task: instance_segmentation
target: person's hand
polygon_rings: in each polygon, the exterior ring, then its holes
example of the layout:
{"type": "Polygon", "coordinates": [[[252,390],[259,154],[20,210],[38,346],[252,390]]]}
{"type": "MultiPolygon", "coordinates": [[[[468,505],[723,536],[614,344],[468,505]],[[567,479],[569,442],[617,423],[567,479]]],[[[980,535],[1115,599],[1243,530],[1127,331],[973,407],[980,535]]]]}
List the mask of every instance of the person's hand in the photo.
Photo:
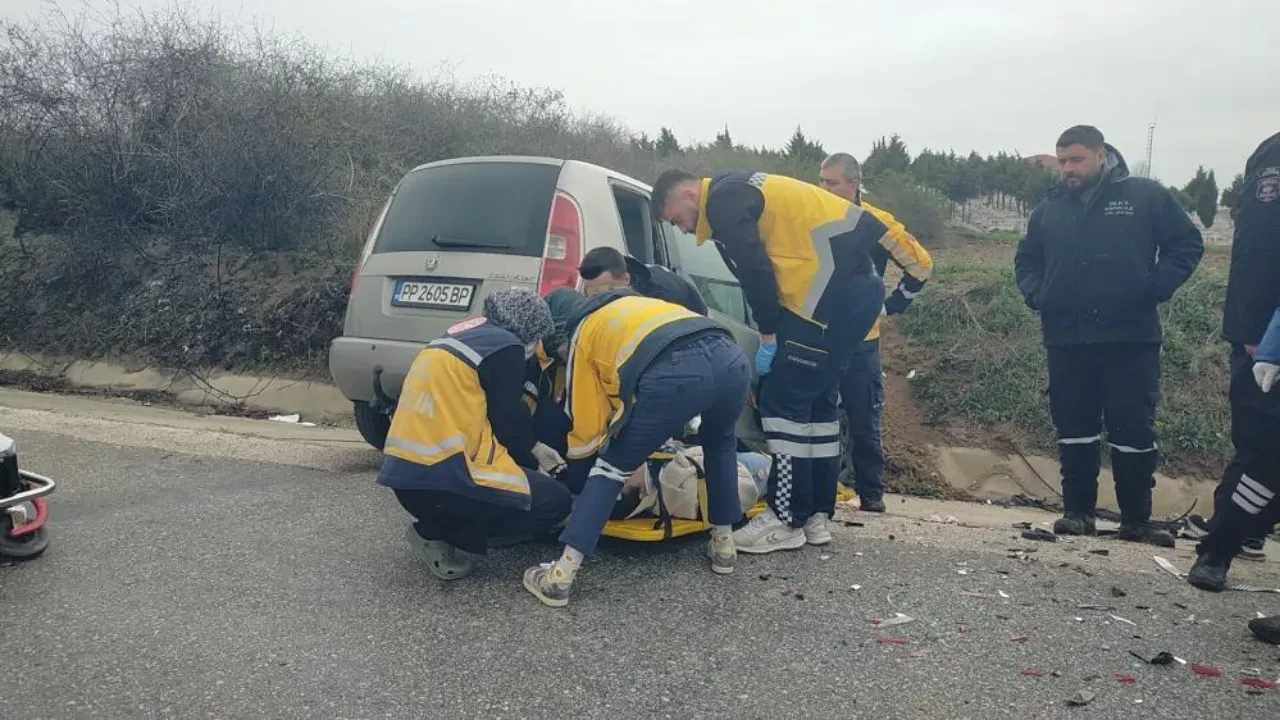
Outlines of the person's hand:
{"type": "Polygon", "coordinates": [[[757,374],[762,377],[766,375],[770,372],[773,361],[777,351],[776,336],[761,336],[761,340],[755,358],[755,363],[757,374]],[[765,338],[769,338],[768,342],[765,338]]]}
{"type": "Polygon", "coordinates": [[[567,464],[566,462],[556,450],[538,441],[533,447],[531,452],[537,460],[539,464],[539,470],[545,474],[554,476],[563,470],[567,464]]]}
{"type": "Polygon", "coordinates": [[[1270,392],[1280,378],[1280,365],[1266,362],[1256,362],[1253,367],[1253,372],[1255,380],[1260,388],[1264,393],[1270,392]]]}

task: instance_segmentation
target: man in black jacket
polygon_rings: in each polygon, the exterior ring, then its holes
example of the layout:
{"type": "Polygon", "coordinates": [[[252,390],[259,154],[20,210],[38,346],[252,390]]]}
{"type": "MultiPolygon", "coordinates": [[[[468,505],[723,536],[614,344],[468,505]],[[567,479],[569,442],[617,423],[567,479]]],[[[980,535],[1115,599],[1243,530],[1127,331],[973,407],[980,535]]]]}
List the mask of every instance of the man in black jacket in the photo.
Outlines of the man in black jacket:
{"type": "Polygon", "coordinates": [[[647,265],[634,258],[624,255],[615,248],[604,246],[589,251],[580,263],[579,272],[584,282],[583,290],[587,297],[624,288],[630,288],[645,296],[681,305],[691,311],[704,316],[708,316],[708,308],[694,285],[672,271],[659,265],[647,265]]]}
{"type": "Polygon", "coordinates": [[[1150,525],[1157,451],[1154,417],[1158,401],[1162,331],[1157,310],[1191,275],[1203,255],[1203,239],[1175,198],[1162,185],[1147,179],[1131,177],[1122,157],[1093,126],[1075,126],[1063,132],[1056,145],[1062,183],[1033,212],[1015,258],[1016,282],[1028,306],[1040,314],[1048,361],[1051,413],[1058,435],[1065,514],[1054,525],[1055,534],[1094,535],[1098,477],[1104,418],[1121,516],[1120,539],[1173,547],[1174,536],[1150,525]]]}

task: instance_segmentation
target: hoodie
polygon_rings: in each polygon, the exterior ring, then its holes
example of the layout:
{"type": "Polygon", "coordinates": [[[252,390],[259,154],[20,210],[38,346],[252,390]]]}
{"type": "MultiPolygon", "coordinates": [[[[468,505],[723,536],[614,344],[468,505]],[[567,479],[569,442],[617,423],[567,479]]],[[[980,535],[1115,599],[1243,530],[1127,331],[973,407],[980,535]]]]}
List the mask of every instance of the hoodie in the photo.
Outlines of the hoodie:
{"type": "Polygon", "coordinates": [[[1077,193],[1060,184],[1033,211],[1015,257],[1016,283],[1028,306],[1040,314],[1045,346],[1062,346],[1125,342],[1160,343],[1163,336],[1156,307],[1171,297],[1196,268],[1204,252],[1202,236],[1174,196],[1156,181],[1132,177],[1121,154],[1107,143],[1107,164],[1094,186],[1077,193]]]}

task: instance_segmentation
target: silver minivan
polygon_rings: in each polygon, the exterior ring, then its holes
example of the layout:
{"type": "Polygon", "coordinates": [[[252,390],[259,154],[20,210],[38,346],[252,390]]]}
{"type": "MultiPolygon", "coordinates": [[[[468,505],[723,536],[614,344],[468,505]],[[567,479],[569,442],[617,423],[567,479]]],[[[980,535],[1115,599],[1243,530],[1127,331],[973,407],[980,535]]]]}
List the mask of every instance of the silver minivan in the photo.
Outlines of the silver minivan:
{"type": "MultiPolygon", "coordinates": [[[[393,190],[369,236],[354,273],[343,333],[330,345],[329,366],[336,385],[353,404],[356,423],[365,441],[381,450],[391,423],[374,385],[394,398],[419,349],[457,322],[478,315],[489,292],[515,288],[534,290],[543,295],[558,287],[578,287],[577,267],[586,251],[607,245],[648,263],[659,263],[690,279],[700,291],[712,317],[730,331],[750,357],[759,343],[741,287],[711,243],[699,247],[692,236],[651,218],[650,186],[620,173],[584,162],[525,156],[496,156],[453,159],[427,164],[410,171],[393,190]]],[[[748,411],[739,423],[739,438],[748,446],[761,447],[764,440],[754,411],[748,411]]]]}

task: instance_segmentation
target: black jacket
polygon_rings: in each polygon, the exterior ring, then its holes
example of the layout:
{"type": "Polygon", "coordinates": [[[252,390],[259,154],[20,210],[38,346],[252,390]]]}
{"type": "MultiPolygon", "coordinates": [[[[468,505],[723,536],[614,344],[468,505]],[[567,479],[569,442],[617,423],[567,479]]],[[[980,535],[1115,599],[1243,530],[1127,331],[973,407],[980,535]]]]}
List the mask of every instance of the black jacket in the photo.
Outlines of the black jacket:
{"type": "Polygon", "coordinates": [[[1280,132],[1262,143],[1246,163],[1244,185],[1237,203],[1229,280],[1223,319],[1223,338],[1234,344],[1258,344],[1276,308],[1280,303],[1280,132]]]}
{"type": "Polygon", "coordinates": [[[661,265],[647,265],[629,255],[625,258],[632,281],[632,287],[639,293],[645,296],[681,305],[691,311],[704,316],[708,316],[708,309],[696,287],[689,281],[661,265]]]}
{"type": "Polygon", "coordinates": [[[1130,177],[1123,157],[1109,144],[1107,164],[1095,187],[1083,192],[1071,192],[1064,186],[1055,187],[1033,212],[1015,258],[1016,283],[1028,306],[1040,313],[1044,343],[1048,346],[1125,342],[1162,342],[1162,333],[1156,306],[1169,299],[1194,271],[1203,254],[1203,238],[1177,200],[1156,181],[1130,177]]]}

